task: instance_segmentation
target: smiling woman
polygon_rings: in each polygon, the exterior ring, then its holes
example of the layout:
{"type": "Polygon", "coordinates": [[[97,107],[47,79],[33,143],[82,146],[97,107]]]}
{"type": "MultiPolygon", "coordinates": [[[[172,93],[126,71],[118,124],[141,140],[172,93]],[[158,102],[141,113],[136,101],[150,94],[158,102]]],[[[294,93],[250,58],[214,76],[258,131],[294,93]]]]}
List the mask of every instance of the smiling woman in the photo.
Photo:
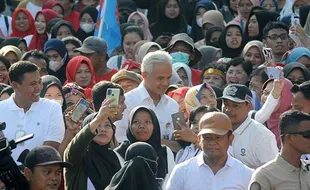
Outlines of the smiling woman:
{"type": "Polygon", "coordinates": [[[12,34],[8,37],[20,37],[22,38],[28,35],[29,35],[33,34],[34,30],[35,30],[33,17],[32,17],[30,12],[27,9],[21,8],[14,10],[12,17],[12,34]]]}
{"type": "Polygon", "coordinates": [[[252,63],[249,61],[244,60],[243,58],[238,57],[234,59],[233,59],[228,63],[227,67],[226,80],[227,84],[239,84],[248,85],[249,79],[250,81],[250,76],[252,72],[252,63]]]}

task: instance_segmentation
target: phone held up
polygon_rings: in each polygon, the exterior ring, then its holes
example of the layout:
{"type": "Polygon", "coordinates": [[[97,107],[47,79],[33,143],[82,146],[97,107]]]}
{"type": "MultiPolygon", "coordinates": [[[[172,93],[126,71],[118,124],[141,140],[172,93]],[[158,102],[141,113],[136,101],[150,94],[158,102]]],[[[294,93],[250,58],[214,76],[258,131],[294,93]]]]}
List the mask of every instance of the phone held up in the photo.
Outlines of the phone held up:
{"type": "Polygon", "coordinates": [[[186,126],[186,121],[184,115],[184,113],[182,112],[179,112],[175,113],[171,115],[173,124],[175,130],[181,130],[180,124],[182,126],[186,126]]]}
{"type": "MultiPolygon", "coordinates": [[[[107,91],[106,95],[106,99],[111,100],[109,99],[114,99],[114,101],[110,103],[112,104],[109,105],[119,105],[120,89],[116,88],[108,88],[107,91]]],[[[117,112],[114,112],[115,115],[117,115],[117,112]]]]}
{"type": "Polygon", "coordinates": [[[90,103],[84,99],[80,99],[73,111],[71,115],[71,120],[76,123],[78,123],[78,122],[89,108],[90,108],[90,103]]]}

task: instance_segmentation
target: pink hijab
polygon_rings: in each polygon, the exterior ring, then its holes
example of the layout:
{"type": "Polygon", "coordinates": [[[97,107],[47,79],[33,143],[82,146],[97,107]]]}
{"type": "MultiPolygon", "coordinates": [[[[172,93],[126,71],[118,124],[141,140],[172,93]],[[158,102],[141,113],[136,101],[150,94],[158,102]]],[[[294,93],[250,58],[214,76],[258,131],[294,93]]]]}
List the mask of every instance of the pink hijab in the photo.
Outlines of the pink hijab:
{"type": "MultiPolygon", "coordinates": [[[[242,29],[244,32],[247,20],[247,18],[243,18],[240,12],[239,8],[237,8],[238,14],[238,16],[236,17],[226,25],[229,25],[234,24],[239,25],[242,29]]],[[[253,5],[253,7],[258,6],[260,6],[260,1],[258,0],[250,0],[250,1],[253,5]]],[[[239,4],[241,0],[238,0],[238,4],[239,4]]]]}
{"type": "Polygon", "coordinates": [[[144,30],[143,31],[145,40],[147,40],[151,41],[153,38],[153,37],[149,29],[149,22],[146,16],[142,13],[138,11],[135,11],[137,12],[133,12],[128,18],[128,21],[127,22],[129,23],[131,18],[136,14],[138,14],[142,19],[144,23],[144,27],[140,29],[144,30]]]}
{"type": "MultiPolygon", "coordinates": [[[[280,148],[281,147],[280,140],[279,127],[280,115],[286,111],[291,109],[292,98],[292,94],[290,90],[292,87],[293,86],[291,82],[287,79],[285,79],[283,89],[281,93],[281,97],[279,102],[279,106],[277,110],[275,110],[267,121],[267,125],[269,129],[273,132],[276,137],[278,147],[280,148]]],[[[263,86],[262,89],[265,89],[266,85],[271,81],[272,83],[273,79],[270,79],[266,81],[263,86]]]]}

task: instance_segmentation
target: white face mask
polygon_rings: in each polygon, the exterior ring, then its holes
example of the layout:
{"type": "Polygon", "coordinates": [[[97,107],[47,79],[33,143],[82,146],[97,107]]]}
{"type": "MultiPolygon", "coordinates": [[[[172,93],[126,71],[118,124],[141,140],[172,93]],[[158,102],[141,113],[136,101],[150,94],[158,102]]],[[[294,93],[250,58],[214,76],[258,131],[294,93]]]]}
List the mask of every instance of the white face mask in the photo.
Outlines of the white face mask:
{"type": "Polygon", "coordinates": [[[88,33],[94,30],[95,26],[94,24],[90,24],[86,23],[84,24],[80,24],[80,28],[85,32],[88,33]]]}
{"type": "Polygon", "coordinates": [[[63,65],[63,61],[60,62],[51,60],[49,63],[49,67],[52,71],[57,72],[63,65]]]}
{"type": "Polygon", "coordinates": [[[53,101],[59,103],[62,107],[63,105],[63,99],[58,100],[60,99],[50,99],[53,101]]]}
{"type": "Polygon", "coordinates": [[[200,19],[196,19],[196,22],[199,27],[202,27],[202,18],[198,18],[200,19]]]}

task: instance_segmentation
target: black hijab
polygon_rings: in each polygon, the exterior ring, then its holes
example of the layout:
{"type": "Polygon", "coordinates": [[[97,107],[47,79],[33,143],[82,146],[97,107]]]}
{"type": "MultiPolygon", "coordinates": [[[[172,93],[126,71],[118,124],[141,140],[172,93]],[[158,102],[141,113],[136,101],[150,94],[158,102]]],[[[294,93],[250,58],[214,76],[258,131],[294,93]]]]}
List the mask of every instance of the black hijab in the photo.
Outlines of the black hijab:
{"type": "Polygon", "coordinates": [[[158,168],[157,177],[159,178],[163,178],[163,180],[168,172],[168,170],[167,153],[166,148],[161,145],[161,138],[160,127],[159,122],[155,113],[152,109],[143,106],[139,106],[132,110],[129,117],[129,126],[127,130],[127,137],[129,141],[130,142],[126,141],[119,146],[119,147],[115,149],[122,157],[125,157],[125,153],[129,145],[138,141],[133,135],[131,131],[131,128],[133,120],[138,112],[143,110],[149,113],[152,119],[153,124],[154,128],[153,127],[153,132],[149,140],[146,141],[146,143],[150,144],[155,150],[158,156],[158,168]]]}
{"type": "Polygon", "coordinates": [[[6,93],[10,96],[14,93],[14,89],[10,86],[6,86],[8,87],[3,88],[0,94],[1,97],[4,93],[6,93]]]}
{"type": "Polygon", "coordinates": [[[62,95],[63,100],[62,109],[63,113],[65,111],[67,107],[66,108],[66,104],[64,94],[62,89],[62,85],[60,81],[57,77],[50,75],[46,75],[41,77],[42,81],[43,88],[42,89],[40,95],[41,98],[45,98],[44,97],[47,91],[50,87],[55,85],[60,91],[62,95]]]}
{"type": "Polygon", "coordinates": [[[310,5],[306,5],[308,6],[304,6],[300,7],[299,16],[300,14],[300,23],[302,27],[304,27],[307,21],[308,16],[310,9],[310,5]]]}
{"type": "Polygon", "coordinates": [[[247,42],[254,40],[262,41],[263,39],[263,30],[266,25],[270,22],[273,21],[277,21],[277,20],[280,15],[276,12],[272,12],[265,10],[253,10],[250,14],[249,19],[248,17],[247,23],[245,28],[244,37],[245,38],[247,42]],[[259,33],[258,36],[250,37],[248,34],[248,27],[250,19],[253,15],[255,15],[257,20],[259,29],[259,33]]]}
{"type": "Polygon", "coordinates": [[[8,38],[3,41],[0,46],[0,49],[5,46],[10,45],[14,45],[12,46],[18,47],[18,46],[22,41],[27,47],[27,44],[25,40],[25,39],[17,37],[10,37],[12,38],[8,38]]]}
{"type": "Polygon", "coordinates": [[[66,27],[67,25],[70,30],[72,34],[72,36],[75,36],[75,31],[72,24],[70,22],[63,20],[61,20],[56,23],[54,25],[51,30],[51,38],[55,38],[57,37],[57,33],[60,27],[65,25],[66,27]]]}
{"type": "Polygon", "coordinates": [[[227,26],[226,26],[222,32],[219,39],[219,44],[222,50],[222,57],[230,58],[234,58],[240,56],[243,48],[243,39],[240,46],[241,47],[239,47],[235,49],[229,48],[226,42],[226,36],[227,32],[230,27],[235,27],[239,29],[242,36],[242,30],[240,26],[238,25],[232,24],[227,26]]]}
{"type": "MultiPolygon", "coordinates": [[[[109,143],[103,146],[99,145],[95,141],[91,141],[89,145],[88,150],[83,159],[84,165],[85,163],[85,168],[87,175],[96,189],[105,189],[109,184],[114,174],[120,170],[121,168],[118,157],[115,153],[110,147],[109,143]]],[[[96,116],[97,113],[93,113],[85,118],[83,122],[83,127],[87,126],[96,116]]],[[[111,121],[110,120],[112,127],[113,125],[113,139],[115,135],[115,127],[111,121]]]]}
{"type": "MultiPolygon", "coordinates": [[[[287,78],[290,73],[294,70],[296,69],[300,69],[302,72],[304,76],[305,80],[306,81],[310,80],[310,74],[308,68],[304,65],[298,62],[292,62],[288,64],[283,68],[284,77],[287,78]]],[[[298,81],[290,81],[294,84],[298,83],[298,81]]],[[[302,82],[303,82],[305,81],[300,81],[299,84],[302,82]]]]}
{"type": "Polygon", "coordinates": [[[211,38],[213,33],[217,31],[218,31],[222,32],[223,30],[223,28],[219,26],[214,26],[210,28],[209,28],[206,33],[205,39],[206,45],[212,46],[218,48],[220,48],[219,41],[213,42],[211,42],[211,38]]]}
{"type": "Polygon", "coordinates": [[[51,19],[47,24],[46,26],[47,30],[46,28],[47,33],[49,33],[50,34],[53,27],[56,23],[62,20],[61,18],[55,18],[51,19]]]}
{"type": "Polygon", "coordinates": [[[157,181],[155,176],[157,167],[156,161],[157,157],[156,153],[152,146],[146,143],[142,142],[134,143],[127,148],[125,159],[126,161],[122,169],[115,174],[112,179],[109,186],[104,190],[157,190],[162,189],[157,181]]]}
{"type": "MultiPolygon", "coordinates": [[[[80,21],[83,15],[87,13],[89,14],[95,24],[97,21],[98,11],[95,7],[91,6],[87,6],[82,9],[79,17],[79,21],[80,21]]],[[[79,28],[76,33],[76,37],[83,42],[87,37],[95,35],[94,34],[95,30],[91,31],[92,32],[87,33],[84,31],[79,27],[79,28]]]]}
{"type": "Polygon", "coordinates": [[[172,19],[166,17],[165,12],[165,8],[169,1],[170,0],[161,0],[159,4],[159,7],[158,14],[156,22],[150,25],[150,30],[153,36],[154,41],[155,40],[161,35],[164,33],[170,33],[174,34],[183,33],[187,33],[187,24],[185,19],[183,15],[182,15],[180,2],[179,1],[175,1],[178,3],[180,9],[180,13],[179,14],[176,18],[172,19]]]}

